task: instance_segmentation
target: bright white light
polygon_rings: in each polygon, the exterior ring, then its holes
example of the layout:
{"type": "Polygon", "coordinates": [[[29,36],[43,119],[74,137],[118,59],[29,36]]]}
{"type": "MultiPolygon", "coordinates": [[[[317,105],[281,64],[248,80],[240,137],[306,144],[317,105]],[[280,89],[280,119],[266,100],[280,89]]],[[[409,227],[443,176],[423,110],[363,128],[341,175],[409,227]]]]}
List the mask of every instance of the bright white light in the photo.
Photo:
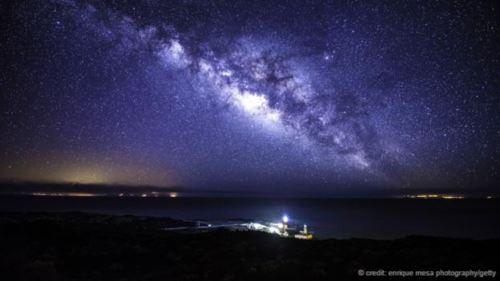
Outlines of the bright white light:
{"type": "Polygon", "coordinates": [[[253,228],[257,230],[261,230],[265,228],[265,226],[259,223],[252,223],[250,224],[251,228],[253,228]]]}
{"type": "Polygon", "coordinates": [[[233,71],[229,70],[223,70],[222,72],[221,70],[221,75],[225,77],[231,77],[233,75],[233,71]]]}
{"type": "Polygon", "coordinates": [[[266,96],[246,91],[241,92],[238,88],[231,90],[232,97],[236,105],[245,112],[260,120],[265,124],[269,125],[273,124],[277,124],[281,119],[281,114],[280,112],[269,107],[268,100],[266,96]]]}
{"type": "Polygon", "coordinates": [[[171,40],[170,42],[171,44],[170,49],[173,55],[177,57],[181,57],[184,53],[184,49],[180,43],[176,40],[171,40]]]}
{"type": "Polygon", "coordinates": [[[284,223],[288,223],[289,219],[288,216],[284,215],[282,218],[282,219],[284,223]]]}
{"type": "Polygon", "coordinates": [[[262,95],[258,95],[247,92],[244,93],[240,95],[236,95],[235,98],[238,103],[239,106],[245,111],[251,114],[261,114],[267,107],[267,102],[266,98],[262,95]]]}
{"type": "Polygon", "coordinates": [[[281,233],[280,229],[279,229],[275,227],[272,226],[268,228],[270,233],[274,233],[279,234],[281,233]]]}

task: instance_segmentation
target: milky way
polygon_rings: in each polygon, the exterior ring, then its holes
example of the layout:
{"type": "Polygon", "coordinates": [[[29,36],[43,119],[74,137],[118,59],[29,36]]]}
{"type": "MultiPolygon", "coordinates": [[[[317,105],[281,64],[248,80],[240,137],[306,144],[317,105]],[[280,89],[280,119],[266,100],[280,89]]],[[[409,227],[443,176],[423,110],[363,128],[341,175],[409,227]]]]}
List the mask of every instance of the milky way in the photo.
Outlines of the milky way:
{"type": "Polygon", "coordinates": [[[361,167],[368,167],[367,153],[374,159],[379,158],[371,149],[377,141],[374,130],[370,125],[368,113],[357,107],[357,99],[354,95],[334,94],[329,95],[319,94],[309,86],[311,82],[298,78],[299,73],[287,65],[282,55],[273,54],[271,50],[249,50],[242,46],[238,46],[234,52],[229,51],[221,58],[212,58],[204,56],[193,58],[188,55],[180,43],[172,39],[159,53],[160,57],[171,64],[184,68],[194,68],[196,73],[210,85],[214,87],[215,97],[221,104],[231,106],[246,113],[251,118],[265,126],[275,130],[292,129],[293,133],[303,136],[317,144],[332,148],[331,153],[347,155],[361,167]]]}
{"type": "Polygon", "coordinates": [[[259,190],[270,186],[302,192],[333,190],[339,187],[456,187],[491,186],[499,179],[499,109],[497,68],[499,53],[494,43],[498,38],[497,11],[492,3],[471,4],[461,3],[380,3],[319,2],[312,4],[297,2],[270,3],[224,2],[138,2],[124,3],[64,0],[29,4],[22,1],[4,9],[9,12],[2,53],[7,62],[3,68],[3,127],[8,136],[3,138],[2,178],[55,180],[69,166],[105,175],[106,181],[139,184],[199,186],[259,190]]]}

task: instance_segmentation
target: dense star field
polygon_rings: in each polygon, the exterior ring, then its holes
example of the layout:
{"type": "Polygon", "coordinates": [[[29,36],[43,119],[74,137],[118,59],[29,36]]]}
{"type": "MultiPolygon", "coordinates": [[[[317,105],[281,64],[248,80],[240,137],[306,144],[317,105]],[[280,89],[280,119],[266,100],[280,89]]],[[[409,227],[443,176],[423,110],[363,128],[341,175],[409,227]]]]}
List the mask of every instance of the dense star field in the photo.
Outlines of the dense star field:
{"type": "Polygon", "coordinates": [[[261,191],[270,189],[325,193],[338,187],[359,188],[460,188],[493,187],[500,181],[499,41],[498,3],[491,1],[208,1],[56,1],[16,1],[1,4],[1,98],[0,179],[88,183],[121,183],[134,185],[183,186],[261,191]]]}

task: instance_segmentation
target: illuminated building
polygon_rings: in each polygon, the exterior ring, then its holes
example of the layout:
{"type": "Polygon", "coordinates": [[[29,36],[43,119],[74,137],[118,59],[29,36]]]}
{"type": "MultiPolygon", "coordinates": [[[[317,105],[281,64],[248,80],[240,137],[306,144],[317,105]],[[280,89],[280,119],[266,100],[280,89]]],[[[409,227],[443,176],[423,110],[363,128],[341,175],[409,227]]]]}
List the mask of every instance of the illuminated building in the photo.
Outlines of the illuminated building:
{"type": "Polygon", "coordinates": [[[309,240],[313,239],[313,234],[309,232],[306,223],[301,230],[297,230],[296,225],[289,225],[289,219],[286,215],[282,217],[282,222],[249,222],[245,223],[228,221],[210,222],[206,222],[196,221],[195,225],[190,227],[181,227],[165,228],[166,231],[173,231],[193,233],[199,232],[210,231],[218,229],[227,229],[235,231],[259,231],[280,236],[281,237],[288,237],[298,239],[304,239],[309,240]]]}

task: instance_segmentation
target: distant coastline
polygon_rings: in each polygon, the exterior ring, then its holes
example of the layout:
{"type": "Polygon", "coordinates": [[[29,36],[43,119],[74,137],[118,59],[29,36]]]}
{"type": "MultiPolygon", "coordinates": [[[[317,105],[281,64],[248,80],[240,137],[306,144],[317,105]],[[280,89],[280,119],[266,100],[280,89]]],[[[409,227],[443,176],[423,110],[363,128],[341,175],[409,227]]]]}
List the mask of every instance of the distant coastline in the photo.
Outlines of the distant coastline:
{"type": "Polygon", "coordinates": [[[208,188],[177,186],[162,187],[154,186],[136,186],[117,184],[91,184],[69,183],[31,182],[12,180],[0,181],[0,196],[5,195],[49,196],[62,197],[60,196],[76,197],[223,197],[290,198],[347,198],[420,199],[490,199],[499,198],[500,194],[498,190],[488,188],[466,189],[408,189],[403,192],[398,189],[358,189],[354,190],[350,188],[332,188],[331,193],[316,194],[284,192],[279,189],[275,191],[271,190],[267,192],[259,192],[227,188],[208,188]]]}

